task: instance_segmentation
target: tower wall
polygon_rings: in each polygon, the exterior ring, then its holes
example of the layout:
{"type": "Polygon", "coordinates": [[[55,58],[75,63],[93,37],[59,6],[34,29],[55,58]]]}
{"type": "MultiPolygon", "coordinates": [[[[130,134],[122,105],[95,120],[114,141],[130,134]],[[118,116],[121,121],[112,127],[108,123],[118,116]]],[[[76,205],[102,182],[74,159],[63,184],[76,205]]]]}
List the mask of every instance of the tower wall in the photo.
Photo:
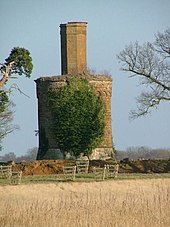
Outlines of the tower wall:
{"type": "MultiPolygon", "coordinates": [[[[47,92],[50,87],[57,89],[59,89],[66,84],[66,79],[69,75],[62,76],[42,77],[36,80],[37,90],[38,105],[38,109],[39,135],[39,157],[44,159],[48,159],[53,158],[52,156],[59,158],[63,158],[52,130],[52,115],[50,111],[50,108],[47,97],[48,97],[47,92]],[[44,148],[44,141],[48,141],[48,150],[45,154],[41,153],[44,148]]],[[[91,156],[92,159],[98,159],[103,157],[110,156],[112,152],[112,140],[111,117],[111,106],[112,84],[112,79],[110,76],[98,75],[97,76],[86,74],[79,74],[78,77],[83,79],[87,79],[93,87],[97,94],[101,96],[106,108],[106,124],[103,139],[97,148],[93,152],[91,156]]]]}

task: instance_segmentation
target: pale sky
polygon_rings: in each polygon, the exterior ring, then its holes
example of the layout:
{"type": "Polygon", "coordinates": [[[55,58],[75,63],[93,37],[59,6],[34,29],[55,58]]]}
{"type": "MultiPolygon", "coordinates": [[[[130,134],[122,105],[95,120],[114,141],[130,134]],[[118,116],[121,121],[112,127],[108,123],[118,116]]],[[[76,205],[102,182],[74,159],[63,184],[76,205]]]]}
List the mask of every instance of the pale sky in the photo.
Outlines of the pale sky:
{"type": "Polygon", "coordinates": [[[23,47],[29,50],[33,59],[34,68],[31,79],[21,78],[11,81],[11,83],[17,83],[24,93],[31,97],[28,98],[15,91],[11,97],[16,105],[15,110],[14,123],[19,125],[20,129],[6,137],[3,143],[3,150],[0,155],[7,153],[13,152],[17,155],[25,154],[29,149],[38,145],[38,139],[35,135],[34,131],[38,128],[38,120],[36,90],[34,80],[41,76],[61,75],[60,58],[60,34],[59,27],[61,23],[66,23],[70,21],[83,21],[88,22],[87,33],[87,60],[89,68],[94,69],[98,72],[107,71],[112,75],[113,79],[112,110],[112,131],[114,144],[118,150],[124,150],[128,147],[135,146],[146,146],[152,148],[170,148],[170,119],[169,121],[170,105],[168,102],[164,103],[155,111],[149,116],[132,121],[129,120],[129,114],[130,110],[136,108],[135,98],[145,88],[138,85],[138,80],[133,78],[128,78],[129,74],[122,72],[116,56],[126,45],[137,40],[141,44],[147,41],[153,42],[155,33],[162,32],[170,26],[170,0],[164,0],[70,0],[0,0],[0,62],[3,63],[13,47],[23,47]]]}

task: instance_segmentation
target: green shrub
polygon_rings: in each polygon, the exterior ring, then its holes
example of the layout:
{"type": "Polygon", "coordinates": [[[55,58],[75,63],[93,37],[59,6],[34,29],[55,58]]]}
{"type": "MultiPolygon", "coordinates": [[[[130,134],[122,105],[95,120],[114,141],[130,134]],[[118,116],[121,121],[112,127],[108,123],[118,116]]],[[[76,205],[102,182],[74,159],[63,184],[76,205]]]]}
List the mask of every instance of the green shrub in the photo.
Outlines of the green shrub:
{"type": "Polygon", "coordinates": [[[94,148],[99,144],[104,134],[105,120],[105,109],[102,101],[100,97],[95,92],[92,86],[85,79],[81,79],[75,76],[70,77],[70,78],[66,80],[66,85],[59,89],[54,89],[50,88],[48,92],[49,102],[50,107],[52,111],[53,117],[53,132],[59,147],[62,152],[69,152],[76,157],[81,153],[85,155],[89,156],[94,148]]]}

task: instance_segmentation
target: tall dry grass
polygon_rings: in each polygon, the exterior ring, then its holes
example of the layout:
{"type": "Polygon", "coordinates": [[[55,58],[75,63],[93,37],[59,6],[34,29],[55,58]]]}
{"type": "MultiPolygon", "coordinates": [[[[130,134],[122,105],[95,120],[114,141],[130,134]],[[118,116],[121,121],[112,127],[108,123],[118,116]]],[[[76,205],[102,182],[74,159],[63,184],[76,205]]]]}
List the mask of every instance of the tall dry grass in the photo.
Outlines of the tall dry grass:
{"type": "Polygon", "coordinates": [[[7,186],[0,186],[0,227],[7,227],[77,227],[148,227],[170,227],[170,179],[153,179],[151,180],[133,180],[97,182],[83,183],[71,182],[73,183],[42,184],[7,186]]]}

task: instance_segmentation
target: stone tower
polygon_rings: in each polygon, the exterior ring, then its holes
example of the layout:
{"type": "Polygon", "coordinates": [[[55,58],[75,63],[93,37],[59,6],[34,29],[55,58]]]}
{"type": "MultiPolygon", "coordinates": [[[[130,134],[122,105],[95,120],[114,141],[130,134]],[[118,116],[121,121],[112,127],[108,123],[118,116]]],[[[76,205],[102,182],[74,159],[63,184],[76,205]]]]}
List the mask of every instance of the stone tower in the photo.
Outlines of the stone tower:
{"type": "Polygon", "coordinates": [[[93,87],[97,93],[101,96],[104,103],[106,107],[106,123],[104,136],[102,141],[98,148],[94,149],[91,158],[94,159],[100,159],[105,158],[111,156],[113,151],[111,123],[111,106],[112,84],[112,78],[107,75],[92,75],[87,72],[86,53],[86,30],[87,22],[69,22],[66,24],[60,24],[61,46],[61,75],[59,76],[41,77],[36,80],[35,79],[37,91],[38,105],[38,116],[39,138],[39,149],[37,159],[62,159],[63,156],[58,147],[57,142],[54,137],[51,127],[53,123],[52,120],[52,116],[48,105],[47,94],[48,88],[51,87],[58,89],[65,85],[67,77],[71,75],[78,76],[83,79],[87,79],[93,87]]]}
{"type": "Polygon", "coordinates": [[[62,75],[80,73],[87,71],[86,66],[87,68],[86,57],[86,27],[87,23],[85,22],[69,22],[66,24],[62,24],[60,25],[61,45],[61,63],[62,75]]]}

